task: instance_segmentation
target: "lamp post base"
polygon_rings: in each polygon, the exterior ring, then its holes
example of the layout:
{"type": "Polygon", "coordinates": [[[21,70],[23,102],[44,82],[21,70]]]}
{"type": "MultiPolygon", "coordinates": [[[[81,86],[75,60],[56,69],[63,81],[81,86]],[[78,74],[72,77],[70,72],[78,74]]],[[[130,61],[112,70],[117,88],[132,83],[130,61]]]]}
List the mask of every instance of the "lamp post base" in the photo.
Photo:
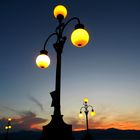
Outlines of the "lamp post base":
{"type": "Polygon", "coordinates": [[[58,139],[63,140],[74,140],[74,137],[72,135],[72,125],[66,124],[63,120],[63,115],[52,115],[52,119],[50,123],[48,125],[44,126],[43,125],[43,130],[41,139],[39,140],[54,140],[58,139]]]}

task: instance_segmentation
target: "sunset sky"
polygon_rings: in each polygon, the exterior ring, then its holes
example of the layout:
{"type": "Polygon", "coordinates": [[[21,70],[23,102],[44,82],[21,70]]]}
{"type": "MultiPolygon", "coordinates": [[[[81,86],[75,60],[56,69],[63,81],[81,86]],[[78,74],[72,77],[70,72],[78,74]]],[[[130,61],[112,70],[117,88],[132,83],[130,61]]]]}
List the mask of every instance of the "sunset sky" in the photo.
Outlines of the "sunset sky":
{"type": "Polygon", "coordinates": [[[53,17],[53,10],[56,5],[61,4],[66,6],[68,11],[68,15],[64,22],[73,17],[79,17],[82,23],[84,24],[90,35],[90,41],[86,47],[80,49],[73,46],[70,40],[70,36],[76,23],[72,22],[68,25],[64,32],[67,38],[62,56],[62,71],[61,104],[61,110],[66,123],[72,124],[74,130],[78,130],[85,129],[85,116],[83,119],[79,119],[78,115],[83,103],[83,97],[89,97],[89,104],[93,106],[96,112],[96,116],[93,118],[89,116],[89,127],[99,129],[115,128],[122,129],[136,129],[140,130],[140,7],[140,0],[134,0],[64,0],[40,0],[0,0],[0,85],[0,131],[2,131],[8,117],[12,118],[13,131],[34,129],[35,128],[42,129],[42,126],[50,122],[53,111],[51,104],[52,100],[50,94],[55,88],[55,71],[56,59],[55,52],[52,45],[56,42],[55,38],[49,40],[47,47],[51,61],[49,68],[43,70],[36,67],[35,60],[41,49],[43,49],[43,45],[47,37],[54,32],[58,24],[57,20],[53,17]]]}

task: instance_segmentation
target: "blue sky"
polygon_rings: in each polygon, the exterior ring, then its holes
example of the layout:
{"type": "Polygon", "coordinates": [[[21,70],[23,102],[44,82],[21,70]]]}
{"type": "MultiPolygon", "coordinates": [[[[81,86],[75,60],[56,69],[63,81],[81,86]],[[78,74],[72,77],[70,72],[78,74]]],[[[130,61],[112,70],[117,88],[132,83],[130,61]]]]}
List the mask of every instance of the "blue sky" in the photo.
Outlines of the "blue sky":
{"type": "Polygon", "coordinates": [[[139,8],[140,4],[139,0],[91,0],[83,1],[77,0],[55,1],[20,0],[6,1],[0,0],[0,7],[0,63],[0,118],[2,119],[9,117],[15,118],[13,122],[15,126],[18,125],[17,129],[23,128],[27,129],[32,125],[42,123],[46,124],[51,118],[51,114],[53,114],[53,108],[50,107],[51,103],[51,98],[49,93],[55,89],[55,64],[56,60],[55,53],[52,46],[55,41],[55,38],[49,41],[47,47],[51,60],[51,64],[49,68],[44,70],[37,68],[35,64],[36,57],[42,48],[46,38],[52,33],[53,33],[57,25],[57,21],[53,15],[53,8],[58,4],[62,4],[66,6],[68,10],[68,15],[67,20],[74,16],[79,17],[81,21],[89,32],[90,36],[90,42],[86,47],[79,49],[73,46],[70,41],[70,36],[75,24],[74,22],[67,27],[64,33],[68,38],[64,50],[62,58],[62,79],[61,106],[65,121],[73,124],[73,129],[77,129],[85,128],[85,124],[84,120],[79,120],[78,116],[81,105],[82,106],[84,97],[89,97],[89,103],[95,107],[96,112],[96,116],[90,120],[90,128],[108,128],[111,126],[123,129],[140,129],[140,110],[140,101],[139,103],[140,95],[140,44],[140,17],[139,19],[140,12],[139,8]],[[26,118],[30,118],[40,120],[27,125],[24,127],[20,126],[25,124],[26,118]],[[16,119],[22,119],[24,123],[20,124],[16,119]]]}

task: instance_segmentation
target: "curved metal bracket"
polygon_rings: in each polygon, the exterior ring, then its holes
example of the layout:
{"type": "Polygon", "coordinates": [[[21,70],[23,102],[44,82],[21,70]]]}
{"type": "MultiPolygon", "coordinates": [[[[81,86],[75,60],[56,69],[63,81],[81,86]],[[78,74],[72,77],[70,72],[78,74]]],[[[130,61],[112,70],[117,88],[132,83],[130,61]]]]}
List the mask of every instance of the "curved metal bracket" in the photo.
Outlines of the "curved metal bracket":
{"type": "Polygon", "coordinates": [[[57,40],[56,43],[60,42],[61,40],[62,38],[63,40],[63,34],[64,30],[69,23],[74,20],[77,20],[78,24],[79,25],[83,25],[81,24],[80,23],[80,19],[76,17],[74,17],[70,19],[65,23],[59,22],[59,26],[56,28],[55,33],[50,34],[46,40],[44,44],[44,49],[45,51],[46,45],[47,43],[50,38],[55,35],[57,36],[57,40]]]}
{"type": "Polygon", "coordinates": [[[80,24],[80,19],[76,17],[74,17],[70,19],[63,25],[61,33],[62,35],[65,28],[71,21],[76,20],[77,20],[78,24],[80,24]]]}
{"type": "Polygon", "coordinates": [[[46,46],[46,45],[48,41],[52,36],[56,35],[58,38],[58,34],[56,33],[51,33],[53,34],[49,35],[44,44],[44,51],[46,46]]]}

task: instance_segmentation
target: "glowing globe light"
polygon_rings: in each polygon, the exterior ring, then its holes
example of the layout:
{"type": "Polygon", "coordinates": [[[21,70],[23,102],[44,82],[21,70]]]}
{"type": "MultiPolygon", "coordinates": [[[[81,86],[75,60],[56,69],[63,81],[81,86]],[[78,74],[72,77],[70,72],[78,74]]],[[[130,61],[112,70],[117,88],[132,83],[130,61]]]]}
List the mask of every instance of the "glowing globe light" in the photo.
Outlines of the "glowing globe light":
{"type": "Polygon", "coordinates": [[[96,114],[94,110],[92,110],[91,113],[92,118],[94,115],[95,117],[95,113],[96,114]]]}
{"type": "Polygon", "coordinates": [[[10,129],[13,127],[10,125],[7,127],[10,129]]]}
{"type": "Polygon", "coordinates": [[[81,111],[79,114],[79,118],[83,118],[83,115],[81,111]]]}
{"type": "Polygon", "coordinates": [[[85,46],[85,44],[86,46],[89,41],[89,34],[88,33],[85,29],[79,28],[75,30],[74,30],[71,35],[71,41],[73,45],[80,48],[85,46]]]}
{"type": "Polygon", "coordinates": [[[63,5],[59,5],[55,7],[54,10],[54,14],[55,18],[59,18],[59,16],[63,17],[64,19],[67,15],[67,11],[66,7],[63,6],[63,5]]]}
{"type": "Polygon", "coordinates": [[[48,55],[44,54],[40,54],[36,59],[36,65],[40,68],[47,68],[48,67],[50,63],[50,59],[48,55]]]}
{"type": "Polygon", "coordinates": [[[8,129],[10,127],[6,126],[5,125],[5,129],[8,129]]]}
{"type": "Polygon", "coordinates": [[[8,117],[8,121],[11,121],[13,119],[9,118],[8,117]]]}
{"type": "Polygon", "coordinates": [[[84,98],[84,102],[87,103],[88,103],[88,98],[84,98]]]}

